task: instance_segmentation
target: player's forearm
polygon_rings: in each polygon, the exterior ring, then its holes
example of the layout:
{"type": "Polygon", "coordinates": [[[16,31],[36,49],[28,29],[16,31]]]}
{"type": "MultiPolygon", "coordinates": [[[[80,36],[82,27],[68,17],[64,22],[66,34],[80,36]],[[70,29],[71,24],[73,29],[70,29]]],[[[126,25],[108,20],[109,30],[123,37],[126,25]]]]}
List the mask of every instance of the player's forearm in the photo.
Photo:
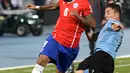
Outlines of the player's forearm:
{"type": "Polygon", "coordinates": [[[58,8],[53,4],[49,4],[51,5],[45,5],[37,7],[36,6],[36,10],[44,10],[45,11],[56,10],[58,8]]]}
{"type": "Polygon", "coordinates": [[[89,27],[93,28],[93,30],[96,26],[96,24],[93,18],[88,16],[87,19],[85,17],[79,16],[77,15],[76,17],[83,23],[89,27]]]}
{"type": "Polygon", "coordinates": [[[96,24],[94,20],[93,19],[89,19],[85,20],[84,18],[84,24],[89,24],[89,26],[93,29],[97,28],[96,27],[96,24]]]}
{"type": "Polygon", "coordinates": [[[92,28],[87,28],[86,30],[85,28],[85,33],[89,41],[91,41],[93,32],[91,29],[92,28]]]}

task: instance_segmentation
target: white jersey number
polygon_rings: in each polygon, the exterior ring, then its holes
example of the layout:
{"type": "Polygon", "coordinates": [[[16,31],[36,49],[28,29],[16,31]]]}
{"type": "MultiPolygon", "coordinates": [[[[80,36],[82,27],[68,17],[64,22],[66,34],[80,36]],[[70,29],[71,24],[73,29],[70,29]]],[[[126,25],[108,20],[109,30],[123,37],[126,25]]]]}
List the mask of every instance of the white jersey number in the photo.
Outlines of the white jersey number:
{"type": "Polygon", "coordinates": [[[67,16],[68,14],[69,9],[67,8],[65,8],[64,12],[64,16],[67,16]]]}

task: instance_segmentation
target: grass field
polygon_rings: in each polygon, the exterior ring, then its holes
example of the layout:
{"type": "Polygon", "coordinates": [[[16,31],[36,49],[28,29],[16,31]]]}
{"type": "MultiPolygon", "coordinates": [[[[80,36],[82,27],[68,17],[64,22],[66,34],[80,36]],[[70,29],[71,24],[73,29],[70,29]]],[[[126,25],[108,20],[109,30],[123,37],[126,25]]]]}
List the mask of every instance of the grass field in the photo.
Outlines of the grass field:
{"type": "MultiPolygon", "coordinates": [[[[115,61],[115,66],[116,64],[115,69],[114,73],[130,73],[130,57],[128,58],[117,58],[115,61]]],[[[27,67],[23,68],[17,68],[4,70],[0,69],[0,73],[31,73],[31,71],[33,67],[27,67]]],[[[44,69],[44,73],[55,73],[55,66],[53,65],[49,65],[44,69]]],[[[76,69],[79,63],[80,62],[76,62],[75,65],[75,69],[76,69]]]]}

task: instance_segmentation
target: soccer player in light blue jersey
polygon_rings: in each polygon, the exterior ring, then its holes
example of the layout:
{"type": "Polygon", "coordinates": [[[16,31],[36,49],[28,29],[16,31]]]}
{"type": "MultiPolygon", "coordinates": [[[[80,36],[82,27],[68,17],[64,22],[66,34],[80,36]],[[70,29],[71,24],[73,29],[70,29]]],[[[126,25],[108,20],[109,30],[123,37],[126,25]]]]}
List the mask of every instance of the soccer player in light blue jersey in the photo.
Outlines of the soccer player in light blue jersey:
{"type": "Polygon", "coordinates": [[[121,12],[120,6],[115,4],[110,4],[106,7],[105,12],[105,16],[106,22],[101,31],[99,34],[96,44],[95,49],[95,53],[84,60],[80,63],[76,72],[77,73],[83,73],[85,69],[85,73],[88,73],[88,70],[91,69],[94,71],[91,73],[113,73],[114,69],[114,58],[115,58],[119,48],[122,42],[123,35],[123,31],[124,27],[120,22],[121,12]]]}

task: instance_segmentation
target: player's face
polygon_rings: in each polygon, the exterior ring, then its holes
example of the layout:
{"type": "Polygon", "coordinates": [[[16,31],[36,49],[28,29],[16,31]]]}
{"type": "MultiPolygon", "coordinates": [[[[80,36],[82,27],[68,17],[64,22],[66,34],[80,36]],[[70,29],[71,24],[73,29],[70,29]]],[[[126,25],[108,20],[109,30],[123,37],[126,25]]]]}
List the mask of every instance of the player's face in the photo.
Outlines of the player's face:
{"type": "Polygon", "coordinates": [[[116,19],[116,14],[114,10],[112,8],[108,7],[107,9],[106,7],[105,14],[105,19],[108,20],[111,18],[116,19]]]}

